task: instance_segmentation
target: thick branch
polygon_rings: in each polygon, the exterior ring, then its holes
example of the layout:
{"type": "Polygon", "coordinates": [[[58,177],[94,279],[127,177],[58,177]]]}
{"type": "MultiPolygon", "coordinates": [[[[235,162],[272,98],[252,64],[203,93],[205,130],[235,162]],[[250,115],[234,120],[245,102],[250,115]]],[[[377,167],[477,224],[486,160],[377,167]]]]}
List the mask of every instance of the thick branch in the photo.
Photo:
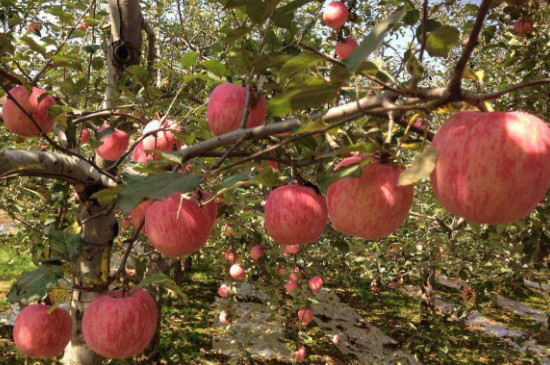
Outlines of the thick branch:
{"type": "Polygon", "coordinates": [[[30,151],[6,150],[0,150],[0,176],[11,175],[49,177],[66,181],[71,184],[80,184],[85,185],[100,184],[106,187],[111,187],[118,186],[116,182],[97,170],[96,168],[86,161],[73,156],[66,155],[48,152],[30,151]]]}

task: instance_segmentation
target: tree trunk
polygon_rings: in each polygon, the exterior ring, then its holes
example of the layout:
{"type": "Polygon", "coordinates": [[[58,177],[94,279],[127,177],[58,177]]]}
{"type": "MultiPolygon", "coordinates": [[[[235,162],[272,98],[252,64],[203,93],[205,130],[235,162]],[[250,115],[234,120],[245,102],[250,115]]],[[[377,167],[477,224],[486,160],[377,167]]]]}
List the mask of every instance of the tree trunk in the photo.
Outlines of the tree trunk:
{"type": "Polygon", "coordinates": [[[77,290],[73,291],[71,301],[71,314],[73,321],[73,332],[70,343],[65,351],[63,363],[73,365],[92,365],[101,364],[101,357],[87,347],[82,336],[82,318],[87,305],[96,297],[98,293],[89,289],[105,281],[109,274],[111,247],[113,240],[119,232],[113,210],[108,214],[99,214],[105,212],[108,207],[101,207],[95,199],[88,199],[97,189],[92,188],[80,193],[81,209],[79,219],[81,223],[81,236],[87,246],[75,263],[76,277],[74,281],[75,288],[87,288],[83,291],[77,290]]]}
{"type": "Polygon", "coordinates": [[[425,270],[423,277],[421,289],[420,306],[420,316],[422,325],[427,325],[434,316],[435,314],[435,291],[434,287],[435,283],[435,266],[430,264],[425,270]]]}
{"type": "MultiPolygon", "coordinates": [[[[118,227],[113,210],[106,214],[108,207],[99,206],[97,201],[88,197],[103,187],[92,186],[87,188],[80,197],[81,205],[80,219],[81,225],[81,235],[87,246],[75,263],[75,269],[79,278],[74,280],[75,288],[87,288],[83,291],[75,290],[72,295],[71,304],[71,313],[73,321],[73,334],[70,343],[65,351],[63,363],[73,365],[95,365],[102,363],[101,357],[89,349],[84,342],[82,334],[82,316],[87,305],[99,294],[91,289],[108,280],[110,268],[111,245],[114,239],[118,234],[118,227]]],[[[105,92],[104,107],[112,107],[117,96],[113,85],[117,85],[125,67],[140,63],[142,43],[142,31],[144,23],[138,0],[108,0],[111,25],[111,36],[104,46],[108,68],[107,77],[108,86],[105,92]]],[[[99,157],[95,160],[102,169],[112,162],[104,161],[99,157]]]]}

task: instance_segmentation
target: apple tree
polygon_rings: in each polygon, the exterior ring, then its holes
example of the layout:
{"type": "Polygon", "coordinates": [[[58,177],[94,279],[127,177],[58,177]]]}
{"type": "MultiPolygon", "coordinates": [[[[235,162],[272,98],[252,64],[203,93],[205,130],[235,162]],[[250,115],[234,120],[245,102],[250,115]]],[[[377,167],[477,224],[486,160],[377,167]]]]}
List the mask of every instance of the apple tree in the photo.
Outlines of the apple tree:
{"type": "MultiPolygon", "coordinates": [[[[306,329],[314,317],[308,293],[317,292],[331,280],[359,280],[375,292],[383,286],[397,288],[412,277],[421,280],[421,326],[434,322],[436,273],[441,273],[471,282],[485,301],[494,286],[524,280],[548,264],[548,204],[545,198],[550,182],[549,76],[549,4],[540,0],[429,1],[425,0],[351,0],[328,2],[313,0],[236,0],[63,2],[6,0],[1,3],[0,84],[3,97],[0,160],[0,207],[24,228],[5,243],[31,252],[38,268],[20,277],[7,296],[24,307],[14,326],[14,339],[19,350],[30,357],[49,358],[62,355],[66,364],[100,364],[103,358],[130,358],[144,351],[158,356],[158,332],[162,314],[162,294],[166,287],[184,296],[177,284],[183,267],[211,252],[218,257],[215,267],[228,279],[263,284],[275,302],[286,292],[297,299],[291,315],[306,329]],[[278,275],[292,270],[288,280],[278,275]]],[[[307,358],[307,349],[299,342],[293,350],[297,362],[307,358]]],[[[231,297],[231,286],[223,283],[218,290],[219,297],[231,297]]],[[[231,313],[222,310],[218,321],[231,324],[231,313]]]]}

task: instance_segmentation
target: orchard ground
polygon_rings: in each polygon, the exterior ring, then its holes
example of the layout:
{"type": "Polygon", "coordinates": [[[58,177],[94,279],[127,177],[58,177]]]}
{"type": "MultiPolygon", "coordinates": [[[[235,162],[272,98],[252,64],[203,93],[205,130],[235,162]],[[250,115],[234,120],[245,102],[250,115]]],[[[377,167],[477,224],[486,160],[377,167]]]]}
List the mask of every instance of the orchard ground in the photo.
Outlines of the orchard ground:
{"type": "MultiPolygon", "coordinates": [[[[497,338],[471,329],[463,322],[440,316],[425,330],[418,329],[419,315],[418,301],[408,296],[398,289],[383,288],[377,293],[371,291],[370,282],[360,279],[341,281],[336,274],[341,268],[334,268],[334,276],[326,277],[323,290],[333,291],[345,303],[352,307],[366,322],[379,328],[386,334],[398,342],[397,348],[417,356],[423,364],[538,364],[530,355],[516,351],[505,338],[497,338]],[[449,350],[445,358],[441,358],[441,351],[445,351],[444,346],[449,350]]],[[[212,337],[223,335],[225,331],[216,325],[218,312],[215,302],[218,286],[223,277],[211,277],[213,261],[208,249],[195,261],[191,272],[185,273],[182,288],[188,299],[184,300],[168,294],[164,295],[165,305],[161,328],[160,352],[162,357],[161,364],[222,364],[228,362],[228,358],[212,351],[212,337]]],[[[332,342],[332,334],[310,323],[305,345],[308,353],[305,361],[312,364],[346,364],[355,363],[352,356],[342,354],[332,342]]],[[[0,250],[0,312],[5,313],[11,309],[4,297],[13,281],[21,274],[34,268],[29,256],[3,246],[0,250]]],[[[541,329],[534,320],[524,318],[486,303],[482,310],[483,314],[496,321],[504,323],[509,327],[526,333],[540,345],[550,348],[550,332],[546,329],[541,329]]],[[[14,347],[11,327],[0,325],[0,364],[21,364],[26,360],[14,347]]],[[[507,298],[516,300],[550,313],[550,300],[547,296],[528,290],[522,293],[505,293],[507,298]]],[[[459,306],[462,301],[460,291],[438,285],[436,289],[442,300],[459,306]]],[[[285,326],[287,346],[292,346],[297,330],[297,322],[287,322],[285,326]]],[[[147,360],[107,360],[107,364],[149,364],[147,360]]],[[[265,359],[252,355],[253,363],[286,364],[282,361],[265,359]]],[[[34,360],[29,364],[52,364],[58,362],[34,360]]],[[[419,286],[421,282],[409,282],[406,284],[419,286]]],[[[291,298],[287,296],[287,301],[292,302],[291,298]]],[[[10,238],[4,234],[3,239],[10,238]]]]}

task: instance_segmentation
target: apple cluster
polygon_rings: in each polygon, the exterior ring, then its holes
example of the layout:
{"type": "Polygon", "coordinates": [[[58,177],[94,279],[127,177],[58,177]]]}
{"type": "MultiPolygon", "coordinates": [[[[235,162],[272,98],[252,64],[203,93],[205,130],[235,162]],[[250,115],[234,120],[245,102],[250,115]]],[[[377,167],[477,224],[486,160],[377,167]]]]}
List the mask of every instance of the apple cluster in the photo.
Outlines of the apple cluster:
{"type": "MultiPolygon", "coordinates": [[[[323,15],[323,20],[325,24],[331,28],[336,29],[342,28],[349,18],[349,11],[346,5],[339,1],[330,2],[325,9],[323,15]]],[[[340,59],[345,59],[349,57],[358,45],[357,40],[352,37],[339,39],[335,49],[336,53],[340,59]]]]}
{"type": "MultiPolygon", "coordinates": [[[[153,338],[157,324],[157,311],[154,299],[145,291],[140,289],[125,292],[120,290],[103,293],[93,300],[85,309],[82,321],[82,334],[87,345],[95,352],[105,357],[116,358],[127,358],[132,357],[144,350],[153,338]]],[[[32,358],[46,359],[55,357],[61,354],[69,342],[72,334],[73,326],[71,316],[66,310],[42,304],[36,304],[25,307],[16,319],[13,330],[14,342],[19,351],[32,358]]]]}

